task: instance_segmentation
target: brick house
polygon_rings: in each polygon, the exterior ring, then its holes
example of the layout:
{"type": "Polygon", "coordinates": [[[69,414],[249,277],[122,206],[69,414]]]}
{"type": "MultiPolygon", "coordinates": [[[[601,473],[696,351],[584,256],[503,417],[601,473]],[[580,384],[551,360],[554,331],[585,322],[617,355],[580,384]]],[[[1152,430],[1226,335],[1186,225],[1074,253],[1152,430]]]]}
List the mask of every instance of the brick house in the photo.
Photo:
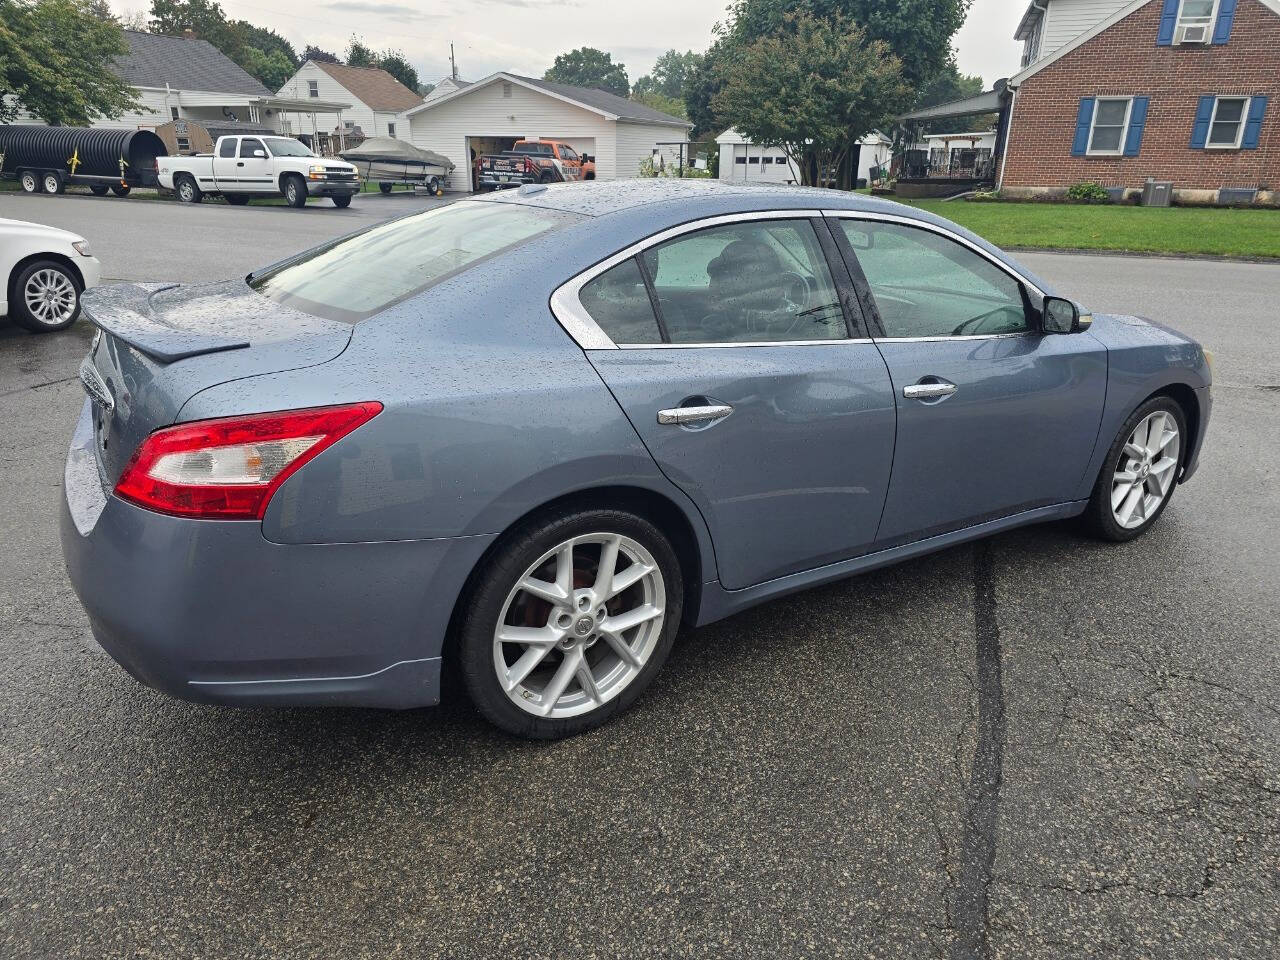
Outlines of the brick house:
{"type": "Polygon", "coordinates": [[[1141,189],[1146,178],[1173,182],[1175,199],[1187,203],[1249,198],[1265,203],[1280,203],[1280,0],[1036,0],[1028,10],[1015,36],[1025,41],[1024,68],[999,90],[1002,102],[1002,149],[995,176],[1001,191],[1015,196],[1059,193],[1078,181],[1095,181],[1131,192],[1141,189]],[[1242,194],[1221,195],[1221,190],[1245,190],[1242,194]]]}

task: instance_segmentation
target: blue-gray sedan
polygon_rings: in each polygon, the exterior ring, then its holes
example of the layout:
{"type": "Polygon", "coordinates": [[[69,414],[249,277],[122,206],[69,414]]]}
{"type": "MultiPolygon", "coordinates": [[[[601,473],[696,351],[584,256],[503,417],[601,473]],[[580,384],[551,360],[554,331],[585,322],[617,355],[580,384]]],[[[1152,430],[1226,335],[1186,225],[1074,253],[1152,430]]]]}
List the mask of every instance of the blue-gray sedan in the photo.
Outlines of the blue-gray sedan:
{"type": "Polygon", "coordinates": [[[222,704],[343,704],[407,708],[437,703],[442,665],[455,668],[482,714],[507,731],[542,739],[580,732],[627,708],[660,670],[679,626],[705,624],[771,598],[1024,524],[1077,516],[1100,537],[1123,542],[1148,530],[1195,468],[1210,414],[1210,359],[1194,340],[1138,317],[1090,315],[987,242],[940,218],[892,203],[820,190],[663,181],[534,186],[441,207],[344,237],[236,281],[205,287],[153,284],[106,287],[85,296],[84,312],[100,329],[80,370],[88,396],[67,460],[62,541],[70,575],[101,645],[141,682],[185,699],[222,704]]]}

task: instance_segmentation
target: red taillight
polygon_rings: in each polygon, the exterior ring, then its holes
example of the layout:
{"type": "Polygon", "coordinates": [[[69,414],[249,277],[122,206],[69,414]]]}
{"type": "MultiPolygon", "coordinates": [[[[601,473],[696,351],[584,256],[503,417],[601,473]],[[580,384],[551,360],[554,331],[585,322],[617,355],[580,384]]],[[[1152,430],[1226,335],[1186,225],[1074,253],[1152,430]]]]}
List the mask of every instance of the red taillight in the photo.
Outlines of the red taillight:
{"type": "Polygon", "coordinates": [[[527,156],[524,160],[525,172],[530,174],[534,172],[534,165],[531,159],[530,160],[527,156]]]}
{"type": "Polygon", "coordinates": [[[384,408],[377,401],[349,405],[314,408],[192,422],[158,430],[145,439],[127,465],[115,489],[116,496],[154,511],[177,516],[214,519],[261,519],[274,492],[305,463],[378,414],[384,408]]]}

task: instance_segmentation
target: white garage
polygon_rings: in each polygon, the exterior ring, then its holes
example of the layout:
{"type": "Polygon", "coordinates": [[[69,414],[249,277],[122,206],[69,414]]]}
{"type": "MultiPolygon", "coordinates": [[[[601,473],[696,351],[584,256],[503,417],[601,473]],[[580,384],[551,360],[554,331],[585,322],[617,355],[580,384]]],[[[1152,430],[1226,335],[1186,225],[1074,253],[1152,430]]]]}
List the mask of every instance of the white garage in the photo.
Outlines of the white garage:
{"type": "Polygon", "coordinates": [[[508,148],[517,139],[563,140],[580,153],[595,157],[597,180],[639,176],[641,161],[661,154],[671,160],[679,148],[666,145],[687,140],[691,125],[686,121],[601,90],[576,87],[501,72],[405,111],[403,115],[409,139],[418,147],[448,156],[457,166],[450,179],[450,190],[471,192],[473,163],[476,156],[508,148]]]}

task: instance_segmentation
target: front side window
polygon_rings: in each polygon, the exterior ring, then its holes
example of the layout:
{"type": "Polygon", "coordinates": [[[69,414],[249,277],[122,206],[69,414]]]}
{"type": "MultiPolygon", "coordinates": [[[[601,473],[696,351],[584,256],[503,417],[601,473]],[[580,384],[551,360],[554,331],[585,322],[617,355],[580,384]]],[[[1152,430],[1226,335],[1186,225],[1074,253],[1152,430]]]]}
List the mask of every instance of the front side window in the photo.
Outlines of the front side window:
{"type": "Polygon", "coordinates": [[[546,232],[582,221],[580,216],[555,210],[505,203],[464,201],[377,226],[325,244],[274,270],[250,277],[250,286],[271,299],[329,319],[354,322],[381,311],[503,251],[546,232]]]}
{"type": "Polygon", "coordinates": [[[1248,112],[1249,98],[1237,97],[1217,97],[1215,104],[1207,142],[1207,147],[1232,149],[1240,147],[1245,118],[1248,112]]]}
{"type": "Polygon", "coordinates": [[[1089,155],[1117,155],[1121,153],[1128,125],[1132,102],[1132,98],[1097,98],[1095,105],[1088,150],[1089,155]]]}
{"type": "Polygon", "coordinates": [[[771,342],[840,339],[848,336],[844,314],[814,228],[807,219],[765,219],[722,225],[686,234],[643,252],[642,260],[654,287],[663,325],[671,343],[771,342]]]}
{"type": "Polygon", "coordinates": [[[278,157],[300,157],[315,156],[312,150],[302,143],[294,138],[282,137],[278,138],[267,138],[266,142],[272,155],[278,157]]]}
{"type": "Polygon", "coordinates": [[[887,222],[843,220],[838,223],[854,252],[869,285],[887,337],[898,338],[966,336],[1020,333],[1030,329],[1021,283],[981,255],[959,243],[929,230],[887,222]]]}
{"type": "Polygon", "coordinates": [[[255,151],[261,154],[265,155],[266,151],[262,141],[255,138],[242,138],[240,146],[240,158],[250,158],[254,157],[255,151]]]}

